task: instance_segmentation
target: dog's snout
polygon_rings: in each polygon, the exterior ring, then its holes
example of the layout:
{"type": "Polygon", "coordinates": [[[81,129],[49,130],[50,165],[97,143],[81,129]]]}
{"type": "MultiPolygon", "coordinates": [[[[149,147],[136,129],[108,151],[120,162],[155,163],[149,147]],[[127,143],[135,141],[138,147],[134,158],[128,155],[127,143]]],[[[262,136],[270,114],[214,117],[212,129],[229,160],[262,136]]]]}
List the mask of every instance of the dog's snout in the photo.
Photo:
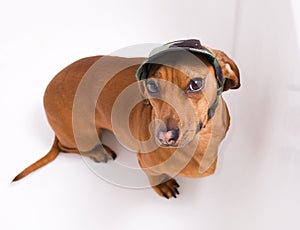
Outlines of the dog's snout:
{"type": "Polygon", "coordinates": [[[179,129],[174,129],[170,130],[166,130],[168,131],[162,130],[158,131],[158,139],[160,143],[161,144],[167,146],[174,146],[176,143],[178,139],[179,135],[179,129]]]}

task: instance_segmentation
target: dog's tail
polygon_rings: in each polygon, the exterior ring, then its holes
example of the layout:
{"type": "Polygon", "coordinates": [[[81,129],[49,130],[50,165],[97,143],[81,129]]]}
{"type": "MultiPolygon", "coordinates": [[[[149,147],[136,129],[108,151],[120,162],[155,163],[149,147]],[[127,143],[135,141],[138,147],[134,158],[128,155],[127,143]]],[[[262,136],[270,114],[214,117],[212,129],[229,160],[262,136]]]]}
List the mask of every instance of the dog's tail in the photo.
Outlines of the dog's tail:
{"type": "Polygon", "coordinates": [[[40,168],[54,160],[58,155],[60,151],[59,147],[58,146],[58,140],[56,136],[53,144],[49,152],[42,158],[31,165],[25,169],[14,178],[12,182],[18,181],[19,180],[36,170],[40,168]]]}

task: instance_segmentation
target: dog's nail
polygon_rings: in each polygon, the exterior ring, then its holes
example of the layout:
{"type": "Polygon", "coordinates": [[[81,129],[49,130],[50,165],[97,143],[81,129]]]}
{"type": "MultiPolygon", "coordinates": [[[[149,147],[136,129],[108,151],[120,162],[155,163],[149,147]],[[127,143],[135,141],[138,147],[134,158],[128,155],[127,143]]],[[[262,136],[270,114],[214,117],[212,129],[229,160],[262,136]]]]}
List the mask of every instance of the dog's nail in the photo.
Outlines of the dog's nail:
{"type": "Polygon", "coordinates": [[[175,188],[176,195],[177,193],[179,196],[179,190],[178,192],[177,188],[175,188]]]}
{"type": "Polygon", "coordinates": [[[117,155],[114,151],[112,154],[112,158],[114,161],[117,157],[117,155]]]}
{"type": "Polygon", "coordinates": [[[173,197],[176,198],[178,197],[176,195],[173,191],[172,193],[173,197]]]}
{"type": "Polygon", "coordinates": [[[169,197],[165,194],[162,195],[167,199],[169,199],[169,197]]]}
{"type": "Polygon", "coordinates": [[[175,189],[173,189],[175,190],[171,189],[171,193],[174,198],[176,198],[176,193],[175,189]]]}
{"type": "Polygon", "coordinates": [[[175,180],[174,183],[177,187],[181,187],[180,186],[175,180]]]}

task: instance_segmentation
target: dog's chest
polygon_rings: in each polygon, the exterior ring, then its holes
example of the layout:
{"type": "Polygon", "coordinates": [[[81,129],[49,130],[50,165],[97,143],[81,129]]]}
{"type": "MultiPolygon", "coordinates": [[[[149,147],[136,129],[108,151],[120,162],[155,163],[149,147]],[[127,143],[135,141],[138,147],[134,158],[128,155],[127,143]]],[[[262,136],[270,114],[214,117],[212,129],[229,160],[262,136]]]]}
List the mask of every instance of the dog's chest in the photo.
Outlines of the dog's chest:
{"type": "Polygon", "coordinates": [[[204,169],[202,162],[206,153],[198,149],[193,146],[187,146],[180,149],[171,148],[173,149],[164,148],[160,148],[150,153],[142,153],[138,154],[139,161],[142,167],[151,170],[153,174],[166,174],[174,176],[178,175],[186,177],[196,178],[206,176],[212,174],[215,170],[216,162],[216,158],[211,161],[209,165],[207,164],[204,169]]]}

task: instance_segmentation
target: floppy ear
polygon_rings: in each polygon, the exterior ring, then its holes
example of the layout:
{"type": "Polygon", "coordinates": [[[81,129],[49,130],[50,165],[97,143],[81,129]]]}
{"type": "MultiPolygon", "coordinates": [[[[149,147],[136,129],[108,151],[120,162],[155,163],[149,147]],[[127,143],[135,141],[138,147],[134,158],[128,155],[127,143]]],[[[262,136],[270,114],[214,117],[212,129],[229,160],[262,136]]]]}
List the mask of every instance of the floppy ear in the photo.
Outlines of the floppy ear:
{"type": "Polygon", "coordinates": [[[146,96],[145,81],[146,80],[139,80],[138,83],[139,89],[141,96],[144,101],[144,102],[148,101],[146,96]]]}
{"type": "Polygon", "coordinates": [[[239,70],[237,66],[232,59],[231,59],[223,52],[218,50],[214,50],[210,48],[208,48],[216,57],[220,65],[225,79],[223,91],[226,91],[230,89],[238,89],[240,86],[240,77],[239,70]]]}

